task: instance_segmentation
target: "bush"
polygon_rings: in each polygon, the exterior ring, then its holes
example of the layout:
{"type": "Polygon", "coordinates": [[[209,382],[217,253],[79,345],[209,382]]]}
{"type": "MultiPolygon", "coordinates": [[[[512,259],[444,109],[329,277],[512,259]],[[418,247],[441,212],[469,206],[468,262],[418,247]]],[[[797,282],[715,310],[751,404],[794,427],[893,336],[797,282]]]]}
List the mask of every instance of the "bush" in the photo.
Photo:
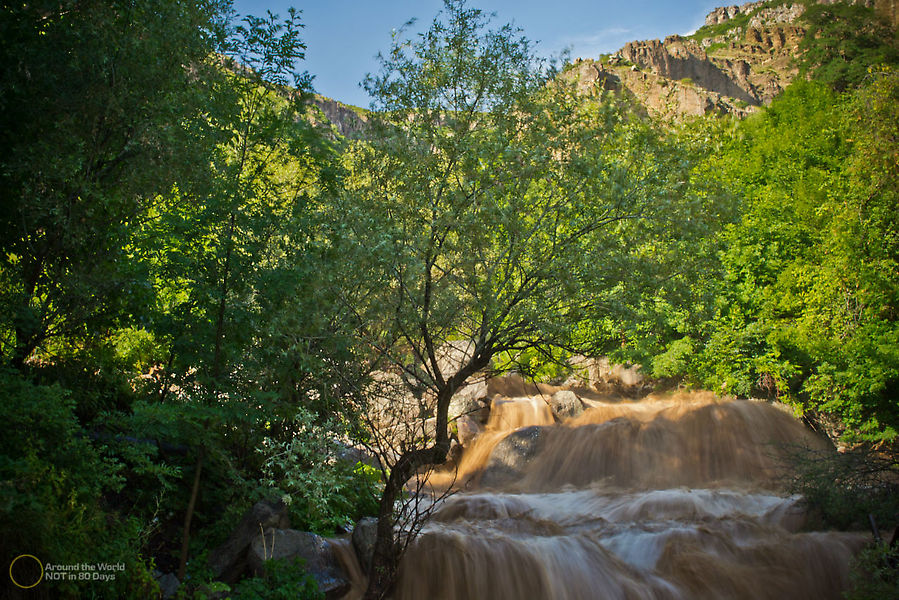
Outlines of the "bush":
{"type": "Polygon", "coordinates": [[[124,572],[117,572],[115,581],[93,582],[63,581],[42,583],[33,590],[38,597],[72,597],[87,596],[111,598],[146,595],[155,587],[139,551],[142,528],[138,520],[106,511],[100,500],[104,495],[118,491],[123,481],[116,464],[102,456],[79,426],[69,392],[58,385],[35,385],[13,371],[0,371],[0,480],[0,555],[13,557],[29,553],[45,564],[124,563],[124,572]]]}
{"type": "Polygon", "coordinates": [[[853,561],[850,576],[850,590],[843,595],[848,600],[880,600],[888,598],[899,598],[899,547],[890,547],[884,544],[873,544],[861,552],[853,561]]]}
{"type": "Polygon", "coordinates": [[[304,563],[300,558],[290,562],[286,559],[266,561],[265,566],[265,573],[264,577],[249,578],[242,581],[236,588],[230,599],[235,600],[255,600],[261,598],[269,600],[323,600],[325,596],[319,589],[317,582],[304,569],[304,563]]]}
{"type": "Polygon", "coordinates": [[[841,529],[868,529],[870,514],[878,523],[893,523],[899,513],[899,486],[896,475],[899,468],[899,457],[892,451],[875,450],[868,447],[862,447],[842,453],[827,453],[796,449],[792,454],[796,474],[789,487],[791,492],[801,494],[811,510],[819,516],[825,526],[841,529]]]}
{"type": "Polygon", "coordinates": [[[259,483],[264,490],[278,489],[290,507],[291,521],[295,528],[327,535],[363,517],[376,514],[377,506],[379,474],[374,470],[360,463],[353,464],[340,456],[343,449],[333,436],[336,428],[332,424],[318,425],[313,414],[299,409],[295,419],[296,434],[286,442],[265,437],[259,450],[264,454],[263,477],[259,483]]]}

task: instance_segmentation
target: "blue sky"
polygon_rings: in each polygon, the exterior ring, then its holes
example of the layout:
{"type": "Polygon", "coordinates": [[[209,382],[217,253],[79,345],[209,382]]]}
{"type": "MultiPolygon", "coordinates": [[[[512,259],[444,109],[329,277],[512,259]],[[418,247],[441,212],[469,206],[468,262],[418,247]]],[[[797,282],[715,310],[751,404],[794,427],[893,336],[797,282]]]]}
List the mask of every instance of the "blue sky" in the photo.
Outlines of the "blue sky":
{"type": "MultiPolygon", "coordinates": [[[[304,69],[314,76],[315,91],[346,103],[367,107],[370,99],[358,85],[366,73],[378,71],[376,54],[389,48],[391,30],[399,28],[411,18],[418,18],[413,31],[425,30],[443,5],[441,0],[286,0],[234,0],[235,9],[242,14],[263,14],[267,10],[285,16],[290,5],[302,11],[302,20],[305,25],[303,37],[307,47],[304,69]]],[[[658,38],[677,33],[689,33],[703,24],[705,14],[716,6],[734,3],[711,0],[516,0],[479,0],[470,5],[496,14],[495,24],[511,22],[522,28],[528,39],[539,41],[538,54],[548,56],[570,47],[572,57],[590,58],[602,53],[615,51],[628,41],[658,38]]]]}

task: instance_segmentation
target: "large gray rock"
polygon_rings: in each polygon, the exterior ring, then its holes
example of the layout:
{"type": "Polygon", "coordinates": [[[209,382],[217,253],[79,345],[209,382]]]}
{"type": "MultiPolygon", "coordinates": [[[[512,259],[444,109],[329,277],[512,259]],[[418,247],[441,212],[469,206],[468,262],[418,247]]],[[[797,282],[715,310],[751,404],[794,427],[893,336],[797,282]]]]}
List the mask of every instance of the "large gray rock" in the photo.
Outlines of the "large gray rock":
{"type": "Polygon", "coordinates": [[[352,534],[352,544],[360,564],[366,574],[370,570],[373,557],[377,533],[377,526],[378,520],[373,517],[365,517],[358,522],[355,527],[352,534]]]}
{"type": "Polygon", "coordinates": [[[541,449],[548,428],[544,426],[531,426],[516,430],[500,441],[492,451],[480,480],[480,485],[484,487],[502,487],[514,483],[522,478],[525,472],[528,461],[534,457],[541,449]]]}
{"type": "Polygon", "coordinates": [[[287,506],[282,501],[258,501],[242,518],[238,525],[224,544],[214,549],[210,554],[208,560],[209,565],[215,578],[230,583],[234,583],[242,577],[247,568],[247,552],[254,538],[260,535],[261,529],[284,529],[290,526],[287,506]]]}
{"type": "Polygon", "coordinates": [[[180,582],[176,576],[172,573],[166,573],[164,574],[154,570],[153,576],[159,586],[163,600],[167,600],[175,596],[180,585],[180,582]]]}
{"type": "Polygon", "coordinates": [[[271,529],[257,535],[251,544],[247,554],[247,561],[251,574],[261,577],[265,571],[265,560],[302,559],[304,563],[303,569],[316,580],[320,589],[329,600],[339,598],[348,592],[351,586],[336,556],[327,540],[316,534],[289,529],[271,529]]]}
{"type": "Polygon", "coordinates": [[[584,412],[584,407],[582,402],[578,396],[573,392],[568,390],[563,390],[556,393],[550,398],[549,403],[555,417],[560,420],[564,420],[578,416],[584,412]]]}
{"type": "Polygon", "coordinates": [[[488,386],[485,378],[479,377],[462,388],[451,398],[447,416],[451,420],[457,419],[462,416],[468,416],[480,425],[485,424],[489,413],[488,392],[488,386]]]}

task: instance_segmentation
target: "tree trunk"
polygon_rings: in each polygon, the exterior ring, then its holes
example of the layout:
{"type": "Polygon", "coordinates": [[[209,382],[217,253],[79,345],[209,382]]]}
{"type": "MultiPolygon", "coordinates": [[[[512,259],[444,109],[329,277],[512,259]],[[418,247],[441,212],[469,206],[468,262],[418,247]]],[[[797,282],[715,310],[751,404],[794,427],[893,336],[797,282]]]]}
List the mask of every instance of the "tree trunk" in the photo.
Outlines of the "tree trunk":
{"type": "Polygon", "coordinates": [[[185,517],[179,565],[177,577],[179,581],[184,581],[185,577],[189,546],[190,532],[190,527],[195,507],[198,494],[201,475],[204,459],[204,450],[200,448],[197,459],[191,493],[185,517]]]}
{"type": "MultiPolygon", "coordinates": [[[[482,340],[477,346],[471,359],[456,373],[443,381],[437,391],[435,443],[428,447],[406,451],[391,469],[379,506],[377,533],[368,586],[363,600],[382,600],[390,591],[395,581],[401,550],[397,545],[394,530],[395,524],[394,511],[396,501],[406,483],[421,466],[444,464],[449,450],[448,412],[451,399],[473,374],[486,367],[496,350],[485,345],[482,340]]],[[[434,369],[438,368],[434,359],[434,369]]]]}
{"type": "Polygon", "coordinates": [[[364,596],[365,600],[382,600],[390,590],[394,582],[400,557],[399,549],[396,542],[394,528],[395,524],[394,511],[396,502],[405,484],[414,474],[416,470],[425,465],[444,463],[450,444],[439,442],[429,447],[410,451],[403,454],[391,470],[382,495],[379,506],[377,533],[371,568],[369,575],[369,585],[364,596]]]}
{"type": "Polygon", "coordinates": [[[233,237],[235,228],[236,212],[231,212],[227,241],[225,263],[223,267],[221,287],[221,294],[218,307],[216,321],[212,374],[213,379],[219,380],[222,373],[222,348],[224,337],[224,327],[226,303],[226,299],[228,291],[232,252],[233,248],[233,237]]]}
{"type": "Polygon", "coordinates": [[[448,421],[447,417],[449,402],[459,385],[459,377],[467,379],[470,366],[463,374],[450,378],[446,385],[438,391],[437,402],[437,427],[435,443],[428,447],[408,451],[402,454],[391,470],[382,495],[379,506],[377,533],[368,586],[363,600],[381,600],[390,592],[395,580],[401,555],[394,532],[395,524],[394,512],[396,503],[405,485],[418,469],[426,465],[438,465],[444,463],[449,450],[448,421]]]}

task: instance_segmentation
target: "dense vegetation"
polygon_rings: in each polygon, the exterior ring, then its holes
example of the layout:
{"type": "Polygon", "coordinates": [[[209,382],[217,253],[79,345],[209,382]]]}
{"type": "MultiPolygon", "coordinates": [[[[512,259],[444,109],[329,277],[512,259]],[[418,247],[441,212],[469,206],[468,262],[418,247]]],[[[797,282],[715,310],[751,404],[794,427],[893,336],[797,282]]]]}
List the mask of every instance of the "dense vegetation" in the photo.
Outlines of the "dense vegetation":
{"type": "MultiPolygon", "coordinates": [[[[154,595],[153,567],[190,579],[182,594],[209,593],[205,554],[223,541],[243,512],[260,498],[284,498],[295,528],[329,534],[365,515],[380,514],[377,593],[389,587],[398,546],[389,537],[394,499],[414,470],[447,455],[449,399],[466,378],[481,369],[556,373],[570,353],[606,354],[640,363],[655,376],[733,394],[777,397],[845,441],[884,451],[897,441],[899,414],[899,86],[896,37],[866,9],[837,6],[809,9],[813,26],[799,80],[768,108],[742,122],[715,117],[673,125],[650,122],[621,97],[580,97],[555,79],[555,67],[538,61],[526,39],[510,27],[491,29],[489,19],[463,2],[450,1],[425,36],[399,37],[366,87],[375,100],[367,135],[351,142],[326,129],[310,104],[310,77],[294,68],[304,51],[298,15],[236,18],[227,1],[93,0],[25,3],[5,9],[0,21],[2,85],[0,100],[0,395],[0,556],[36,555],[51,563],[125,562],[124,576],[89,591],[102,598],[154,595]],[[369,411],[372,373],[389,370],[436,399],[434,436],[381,452],[384,476],[348,457],[348,444],[380,449],[369,411]],[[472,343],[467,360],[449,374],[439,366],[438,348],[459,340],[472,343]]],[[[275,564],[270,577],[241,583],[234,597],[316,595],[308,581],[275,564]]],[[[48,598],[87,594],[85,585],[68,582],[32,590],[48,598]]]]}

